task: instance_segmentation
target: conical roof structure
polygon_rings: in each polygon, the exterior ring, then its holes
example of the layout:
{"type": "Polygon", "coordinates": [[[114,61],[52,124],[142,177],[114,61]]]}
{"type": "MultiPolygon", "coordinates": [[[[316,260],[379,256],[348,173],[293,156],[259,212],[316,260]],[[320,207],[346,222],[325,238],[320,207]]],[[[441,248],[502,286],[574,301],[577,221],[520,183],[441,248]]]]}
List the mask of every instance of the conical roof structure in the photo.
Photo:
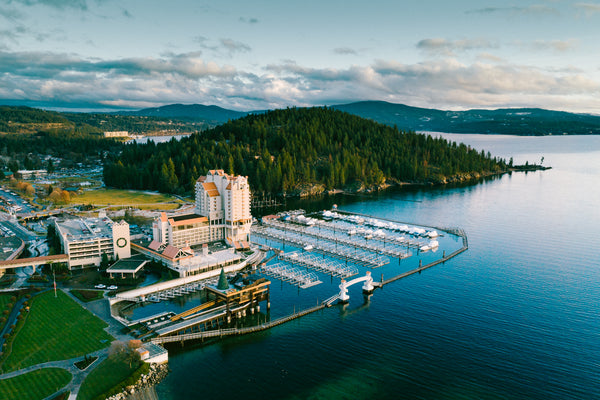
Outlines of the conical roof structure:
{"type": "Polygon", "coordinates": [[[217,289],[220,290],[225,290],[229,288],[229,284],[228,282],[223,268],[222,267],[217,287],[217,289]]]}

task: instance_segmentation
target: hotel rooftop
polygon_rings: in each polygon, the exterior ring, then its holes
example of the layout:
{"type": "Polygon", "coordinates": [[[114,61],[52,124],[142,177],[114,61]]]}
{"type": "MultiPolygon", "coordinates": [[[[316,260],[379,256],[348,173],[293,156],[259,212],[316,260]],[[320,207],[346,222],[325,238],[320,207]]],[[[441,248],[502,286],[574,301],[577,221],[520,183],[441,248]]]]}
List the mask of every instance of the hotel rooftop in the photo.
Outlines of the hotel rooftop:
{"type": "Polygon", "coordinates": [[[106,217],[104,218],[88,218],[84,219],[76,218],[61,218],[56,220],[57,223],[62,234],[66,235],[68,240],[81,240],[101,238],[112,238],[112,227],[113,221],[106,217]]]}

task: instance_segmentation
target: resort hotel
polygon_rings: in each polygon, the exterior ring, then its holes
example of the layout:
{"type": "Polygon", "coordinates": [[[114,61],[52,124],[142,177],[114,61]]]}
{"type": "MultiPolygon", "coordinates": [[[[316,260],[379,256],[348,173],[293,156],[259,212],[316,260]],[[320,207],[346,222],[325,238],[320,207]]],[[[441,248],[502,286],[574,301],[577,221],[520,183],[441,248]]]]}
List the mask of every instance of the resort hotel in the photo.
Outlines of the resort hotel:
{"type": "Polygon", "coordinates": [[[250,192],[247,177],[227,175],[223,170],[210,170],[207,175],[199,178],[195,187],[195,213],[170,216],[163,212],[153,223],[153,239],[148,245],[134,244],[133,249],[177,272],[181,278],[244,262],[250,247],[248,240],[252,219],[250,212],[250,192]]]}
{"type": "MultiPolygon", "coordinates": [[[[139,253],[149,259],[156,261],[177,272],[180,277],[190,276],[235,265],[239,268],[243,268],[248,260],[260,252],[250,251],[249,238],[252,217],[250,211],[250,190],[246,177],[228,175],[222,170],[210,170],[207,175],[199,178],[195,186],[195,208],[193,213],[169,215],[163,211],[152,223],[152,240],[131,241],[128,224],[124,221],[114,222],[103,214],[99,218],[77,219],[55,219],[56,231],[60,238],[64,251],[69,257],[69,269],[100,265],[104,253],[109,260],[122,260],[129,259],[133,252],[139,253]]],[[[141,271],[135,266],[129,264],[121,270],[117,267],[111,276],[127,277],[122,273],[115,272],[126,271],[134,277],[141,271]]]]}

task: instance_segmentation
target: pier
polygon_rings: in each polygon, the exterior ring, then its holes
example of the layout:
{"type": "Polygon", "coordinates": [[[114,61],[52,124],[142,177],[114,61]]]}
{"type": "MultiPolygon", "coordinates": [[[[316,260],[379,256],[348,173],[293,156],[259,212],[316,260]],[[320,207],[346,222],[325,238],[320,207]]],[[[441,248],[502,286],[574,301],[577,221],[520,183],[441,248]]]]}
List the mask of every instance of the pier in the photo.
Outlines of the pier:
{"type": "Polygon", "coordinates": [[[322,259],[310,253],[300,253],[295,252],[291,253],[279,253],[279,259],[324,273],[328,274],[335,277],[346,278],[358,274],[358,270],[356,267],[344,265],[335,261],[322,259]]]}
{"type": "Polygon", "coordinates": [[[394,236],[389,236],[373,235],[370,239],[365,236],[356,235],[356,228],[348,228],[336,227],[335,223],[324,221],[320,221],[318,225],[309,227],[273,220],[267,220],[264,225],[281,230],[295,232],[320,240],[325,240],[379,253],[398,258],[406,258],[410,256],[409,252],[403,251],[402,247],[411,247],[418,248],[425,244],[423,241],[410,240],[398,235],[394,236]]]}
{"type": "Polygon", "coordinates": [[[263,264],[258,271],[260,273],[267,276],[273,277],[282,281],[288,283],[298,286],[300,288],[305,289],[318,284],[322,283],[316,274],[297,268],[295,268],[289,265],[276,263],[278,264],[269,265],[263,264]]]}
{"type": "Polygon", "coordinates": [[[244,328],[223,328],[231,323],[227,315],[244,317],[246,310],[258,310],[258,298],[251,302],[255,307],[248,308],[248,303],[233,302],[231,306],[219,305],[216,298],[213,303],[202,305],[177,315],[170,315],[163,319],[170,320],[171,325],[155,327],[157,335],[150,340],[154,343],[183,343],[188,340],[200,340],[259,332],[333,305],[337,302],[349,302],[348,287],[361,282],[363,293],[370,294],[386,285],[446,262],[468,249],[468,240],[463,230],[455,228],[435,228],[462,238],[462,246],[448,255],[443,251],[442,257],[423,265],[420,259],[418,267],[384,280],[382,275],[380,282],[373,281],[369,270],[363,275],[346,282],[346,279],[359,274],[357,266],[373,268],[387,264],[390,258],[402,259],[412,255],[405,249],[414,248],[418,250],[428,243],[423,239],[438,237],[437,232],[403,225],[398,229],[391,223],[385,228],[375,218],[366,223],[383,230],[386,234],[357,233],[358,229],[345,221],[320,221],[307,226],[270,219],[262,226],[252,227],[252,236],[283,243],[283,250],[288,243],[301,249],[286,253],[263,242],[262,252],[272,251],[273,255],[257,267],[256,272],[302,288],[309,288],[321,282],[315,272],[341,278],[338,292],[315,306],[275,320],[244,328]],[[398,235],[398,230],[411,230],[407,234],[410,238],[398,235]],[[279,260],[273,264],[267,263],[275,258],[279,260]],[[324,256],[330,256],[339,260],[333,260],[324,256]]]}
{"type": "Polygon", "coordinates": [[[252,227],[252,234],[267,239],[277,241],[283,243],[290,243],[302,248],[309,248],[315,252],[343,260],[350,261],[358,265],[366,266],[372,268],[377,268],[389,263],[388,258],[367,251],[361,250],[356,246],[351,247],[340,242],[328,240],[324,238],[303,235],[292,231],[286,231],[268,227],[252,227]]]}
{"type": "Polygon", "coordinates": [[[314,307],[306,309],[278,319],[261,324],[256,326],[243,328],[237,328],[219,329],[207,331],[190,333],[177,335],[152,338],[151,343],[160,344],[178,342],[182,343],[188,340],[201,340],[211,338],[238,335],[242,335],[266,330],[303,316],[320,310],[327,306],[323,303],[314,307]]]}
{"type": "Polygon", "coordinates": [[[468,249],[468,241],[467,237],[465,233],[462,229],[454,228],[447,228],[446,231],[451,232],[456,235],[461,237],[463,244],[461,248],[446,256],[445,253],[442,258],[434,261],[423,266],[421,265],[417,268],[407,272],[398,275],[386,280],[379,283],[378,287],[383,287],[383,286],[396,281],[402,279],[430,268],[437,265],[444,263],[454,257],[460,254],[468,249]]]}

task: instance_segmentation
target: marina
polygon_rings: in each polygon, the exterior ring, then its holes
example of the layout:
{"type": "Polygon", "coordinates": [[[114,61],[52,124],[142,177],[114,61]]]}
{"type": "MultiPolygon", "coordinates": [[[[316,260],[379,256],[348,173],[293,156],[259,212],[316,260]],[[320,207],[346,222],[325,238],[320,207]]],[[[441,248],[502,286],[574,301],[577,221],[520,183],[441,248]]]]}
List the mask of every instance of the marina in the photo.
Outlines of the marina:
{"type": "Polygon", "coordinates": [[[281,253],[278,255],[279,259],[290,263],[299,265],[316,270],[323,273],[336,277],[345,278],[358,274],[358,269],[355,267],[342,264],[340,262],[333,260],[325,260],[316,256],[315,254],[294,252],[292,253],[281,253]]]}
{"type": "Polygon", "coordinates": [[[356,264],[373,268],[378,268],[389,263],[389,259],[378,254],[363,250],[356,246],[349,246],[337,241],[332,241],[322,236],[306,235],[297,232],[277,229],[269,227],[258,227],[252,229],[252,235],[254,236],[281,243],[285,247],[286,244],[296,245],[301,248],[306,248],[318,253],[335,257],[342,260],[348,260],[356,264]]]}
{"type": "MultiPolygon", "coordinates": [[[[326,209],[336,202],[343,211],[431,226],[441,234],[439,251],[418,252],[398,265],[397,260],[371,272],[377,282],[383,272],[384,281],[417,268],[421,259],[424,266],[462,247],[462,238],[445,226],[461,226],[468,236],[469,249],[450,260],[378,288],[364,301],[358,284],[350,288],[350,303],[322,309],[263,332],[251,333],[248,338],[232,334],[185,345],[180,351],[178,341],[166,345],[171,351],[171,373],[157,389],[160,399],[171,400],[193,397],[199,390],[208,397],[234,397],[240,393],[239,386],[227,388],[232,376],[243,376],[253,380],[244,386],[244,396],[255,398],[315,398],[392,399],[400,397],[415,399],[468,398],[507,399],[511,398],[576,400],[600,397],[600,387],[597,376],[600,353],[598,338],[599,319],[596,305],[599,293],[596,247],[588,245],[600,222],[597,210],[600,137],[500,138],[496,135],[477,135],[483,148],[507,157],[516,154],[515,161],[523,162],[545,155],[554,168],[551,172],[508,175],[473,186],[444,188],[404,188],[366,197],[344,195],[288,204],[311,212],[326,209]],[[229,372],[207,383],[203,372],[214,368],[229,372]],[[566,207],[576,196],[578,207],[566,207]],[[594,165],[591,173],[580,165],[594,165]],[[587,151],[572,152],[576,145],[587,151]],[[457,246],[448,244],[456,238],[457,246]],[[496,150],[505,145],[508,151],[496,150]]],[[[272,281],[272,314],[276,320],[297,310],[316,306],[313,298],[325,299],[337,293],[338,278],[332,286],[322,276],[323,284],[299,292],[301,297],[315,291],[312,299],[300,302],[296,287],[272,281]]],[[[286,243],[286,252],[303,251],[286,243]]],[[[282,247],[274,241],[271,247],[282,247]]]]}
{"type": "Polygon", "coordinates": [[[259,273],[281,280],[281,281],[295,285],[302,289],[305,289],[323,283],[319,279],[316,274],[303,270],[299,268],[295,268],[290,265],[283,263],[276,263],[278,264],[264,265],[259,269],[259,273]]]}
{"type": "Polygon", "coordinates": [[[252,227],[251,237],[252,245],[263,253],[261,262],[238,273],[228,275],[229,289],[223,291],[217,289],[222,278],[212,277],[153,292],[143,298],[146,303],[158,301],[168,304],[176,300],[176,296],[200,296],[200,302],[179,312],[162,313],[159,318],[146,319],[139,336],[144,340],[151,340],[156,343],[166,343],[243,334],[264,330],[320,309],[331,307],[338,303],[347,304],[355,291],[354,285],[359,284],[364,295],[370,297],[376,289],[445,262],[468,248],[466,236],[459,228],[449,231],[428,229],[372,219],[367,220],[357,215],[346,215],[336,212],[340,217],[325,218],[326,211],[306,216],[302,210],[264,217],[261,224],[252,227]],[[430,245],[433,240],[440,240],[441,255],[419,251],[424,246],[430,245]],[[373,268],[381,268],[381,279],[376,282],[370,274],[373,268]],[[269,289],[271,282],[280,282],[274,297],[269,289]],[[285,287],[297,287],[296,300],[285,287]],[[266,301],[266,313],[260,311],[260,301],[266,301]],[[294,309],[292,313],[285,312],[286,305],[291,303],[294,309]],[[258,282],[261,289],[256,291],[252,282],[258,282]],[[242,294],[254,290],[251,296],[242,294]],[[390,277],[384,281],[384,273],[390,277]]]}

